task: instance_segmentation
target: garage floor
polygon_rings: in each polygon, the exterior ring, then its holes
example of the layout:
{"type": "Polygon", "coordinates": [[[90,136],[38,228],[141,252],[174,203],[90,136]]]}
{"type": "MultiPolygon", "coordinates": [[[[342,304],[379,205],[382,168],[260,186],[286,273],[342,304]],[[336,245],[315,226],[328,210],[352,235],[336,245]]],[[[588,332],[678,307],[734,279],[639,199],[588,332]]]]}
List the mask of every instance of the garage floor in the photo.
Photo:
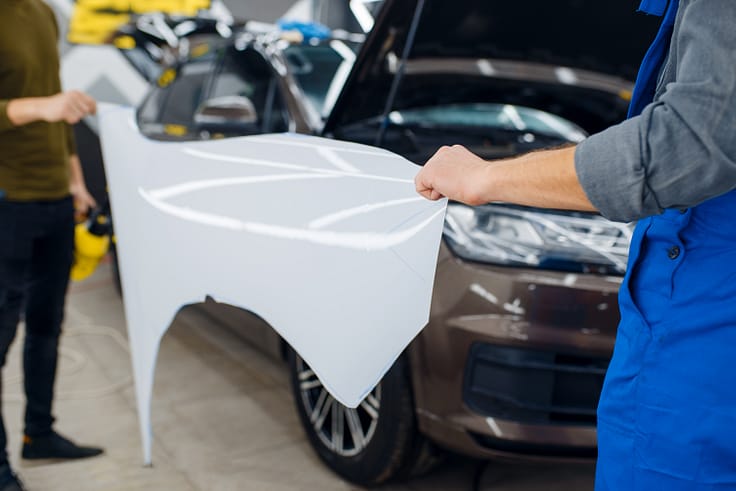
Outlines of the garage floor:
{"type": "MultiPolygon", "coordinates": [[[[181,313],[163,341],[157,371],[153,409],[154,429],[154,467],[143,469],[130,365],[121,301],[113,286],[109,266],[103,265],[93,277],[73,287],[69,298],[65,331],[62,343],[56,409],[58,430],[83,442],[102,445],[108,450],[105,456],[87,461],[29,466],[18,460],[23,405],[18,340],[15,344],[3,375],[3,404],[13,464],[31,491],[137,490],[269,490],[350,490],[359,489],[343,481],[322,466],[310,449],[299,425],[288,388],[286,367],[257,351],[224,325],[218,323],[200,308],[190,308],[181,313]]],[[[481,485],[482,490],[592,490],[593,466],[538,466],[489,463],[482,472],[481,485]]],[[[430,474],[407,483],[383,487],[386,491],[414,490],[471,491],[479,462],[453,455],[430,474]]]]}

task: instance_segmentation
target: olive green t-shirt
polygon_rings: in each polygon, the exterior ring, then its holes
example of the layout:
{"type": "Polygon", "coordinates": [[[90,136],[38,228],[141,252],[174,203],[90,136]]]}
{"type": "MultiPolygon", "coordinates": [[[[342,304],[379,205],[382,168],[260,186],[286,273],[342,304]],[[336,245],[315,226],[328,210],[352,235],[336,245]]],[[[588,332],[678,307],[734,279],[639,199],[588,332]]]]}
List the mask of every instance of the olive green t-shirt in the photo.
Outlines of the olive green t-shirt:
{"type": "Polygon", "coordinates": [[[4,195],[6,200],[19,201],[54,200],[69,196],[69,154],[75,152],[71,128],[65,123],[36,122],[16,128],[7,117],[7,104],[11,99],[49,96],[61,92],[59,72],[58,29],[53,11],[41,0],[0,0],[0,196],[4,195]]]}

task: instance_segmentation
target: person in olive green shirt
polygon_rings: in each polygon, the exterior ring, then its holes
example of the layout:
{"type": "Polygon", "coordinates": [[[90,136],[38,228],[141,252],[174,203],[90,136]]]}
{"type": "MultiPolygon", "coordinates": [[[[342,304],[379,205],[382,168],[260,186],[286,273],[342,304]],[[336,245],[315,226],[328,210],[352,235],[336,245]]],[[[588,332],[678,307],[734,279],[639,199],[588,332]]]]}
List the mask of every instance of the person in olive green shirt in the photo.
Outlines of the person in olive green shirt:
{"type": "MultiPolygon", "coordinates": [[[[22,309],[27,327],[23,350],[24,382],[27,401],[22,455],[25,459],[90,457],[102,453],[101,449],[76,445],[53,430],[52,400],[65,298],[73,256],[75,211],[84,212],[96,205],[85,184],[70,125],[95,112],[95,100],[77,91],[62,92],[59,76],[58,29],[53,12],[42,0],[0,0],[0,367],[4,366],[7,351],[15,336],[22,309]]],[[[11,470],[7,460],[5,430],[0,418],[0,491],[22,491],[23,486],[11,470]]]]}

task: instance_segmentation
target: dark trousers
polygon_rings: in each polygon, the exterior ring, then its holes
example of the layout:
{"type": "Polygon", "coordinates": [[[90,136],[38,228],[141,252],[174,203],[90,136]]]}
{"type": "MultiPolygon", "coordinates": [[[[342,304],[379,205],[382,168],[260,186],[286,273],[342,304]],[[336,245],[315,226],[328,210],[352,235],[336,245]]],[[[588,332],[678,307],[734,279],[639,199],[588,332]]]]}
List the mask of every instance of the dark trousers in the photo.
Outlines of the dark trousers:
{"type": "MultiPolygon", "coordinates": [[[[23,311],[26,327],[23,355],[24,384],[27,401],[25,417],[25,433],[30,436],[38,436],[49,432],[54,421],[51,414],[54,383],[56,373],[58,342],[63,318],[65,298],[73,256],[74,240],[74,214],[71,197],[59,201],[41,202],[10,202],[0,200],[0,367],[4,366],[8,349],[15,336],[20,317],[23,311]]],[[[7,461],[5,428],[0,417],[0,466],[7,461]]]]}

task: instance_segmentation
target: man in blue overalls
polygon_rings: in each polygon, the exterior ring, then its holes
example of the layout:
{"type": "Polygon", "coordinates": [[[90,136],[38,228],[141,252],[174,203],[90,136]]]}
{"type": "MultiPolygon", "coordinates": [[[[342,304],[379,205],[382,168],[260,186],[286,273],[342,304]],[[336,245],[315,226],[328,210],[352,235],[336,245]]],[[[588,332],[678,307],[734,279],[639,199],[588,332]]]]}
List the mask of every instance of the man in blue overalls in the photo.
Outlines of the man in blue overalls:
{"type": "Polygon", "coordinates": [[[473,205],[496,201],[551,208],[596,211],[613,220],[638,222],[632,241],[627,274],[620,290],[621,321],[598,412],[599,457],[596,478],[596,490],[736,490],[736,190],[736,0],[644,0],[639,9],[664,18],[659,32],[642,64],[630,108],[630,118],[572,147],[541,152],[489,164],[461,147],[441,148],[416,177],[417,191],[432,200],[443,196],[473,205]]]}

